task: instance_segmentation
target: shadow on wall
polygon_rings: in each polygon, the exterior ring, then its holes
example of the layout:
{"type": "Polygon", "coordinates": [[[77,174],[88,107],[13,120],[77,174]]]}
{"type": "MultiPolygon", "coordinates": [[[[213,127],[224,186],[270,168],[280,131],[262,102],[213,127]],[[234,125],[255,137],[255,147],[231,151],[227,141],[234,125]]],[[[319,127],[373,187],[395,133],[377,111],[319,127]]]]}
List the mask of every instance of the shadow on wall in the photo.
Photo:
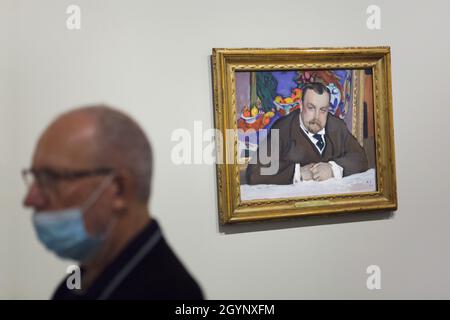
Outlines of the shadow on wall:
{"type": "Polygon", "coordinates": [[[363,222],[367,221],[380,220],[393,219],[395,215],[393,211],[382,211],[380,212],[350,213],[343,213],[327,215],[314,216],[310,216],[269,221],[253,222],[247,222],[236,224],[231,224],[223,226],[219,225],[219,233],[229,234],[264,231],[316,226],[321,225],[363,222]]]}

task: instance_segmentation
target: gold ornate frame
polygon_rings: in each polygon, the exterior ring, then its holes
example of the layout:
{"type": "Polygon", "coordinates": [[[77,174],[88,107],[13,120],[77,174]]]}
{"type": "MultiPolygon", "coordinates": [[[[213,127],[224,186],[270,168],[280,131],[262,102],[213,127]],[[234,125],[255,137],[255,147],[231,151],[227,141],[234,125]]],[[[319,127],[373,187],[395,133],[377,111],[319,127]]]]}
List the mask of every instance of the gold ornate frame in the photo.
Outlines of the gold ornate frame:
{"type": "Polygon", "coordinates": [[[289,48],[267,49],[224,49],[214,48],[212,54],[212,62],[215,126],[222,134],[223,150],[218,152],[217,175],[218,207],[221,224],[312,215],[379,210],[397,210],[397,202],[391,86],[390,47],[351,47],[349,48],[289,48]],[[229,152],[234,152],[233,158],[237,159],[237,139],[227,141],[226,129],[237,130],[236,117],[235,71],[279,70],[294,69],[361,69],[371,67],[373,76],[374,113],[377,191],[334,195],[263,200],[241,201],[240,192],[239,163],[226,164],[226,159],[229,152]]]}

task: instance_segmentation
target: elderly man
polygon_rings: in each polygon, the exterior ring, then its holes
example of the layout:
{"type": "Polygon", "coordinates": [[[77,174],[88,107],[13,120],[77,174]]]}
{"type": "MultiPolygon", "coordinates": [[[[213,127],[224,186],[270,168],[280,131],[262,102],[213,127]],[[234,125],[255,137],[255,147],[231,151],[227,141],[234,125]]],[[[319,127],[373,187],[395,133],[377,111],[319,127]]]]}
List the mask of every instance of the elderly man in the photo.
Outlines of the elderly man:
{"type": "MultiPolygon", "coordinates": [[[[261,168],[271,166],[271,162],[264,165],[257,155],[257,163],[249,164],[246,172],[247,184],[290,184],[308,180],[322,181],[332,178],[339,178],[368,170],[368,162],[364,151],[352,134],[348,130],[345,123],[328,112],[329,108],[330,94],[327,87],[321,83],[315,82],[306,84],[303,88],[302,103],[302,108],[293,112],[277,121],[271,129],[279,129],[279,137],[278,146],[279,156],[278,171],[272,175],[261,174],[261,168]]],[[[267,151],[271,157],[271,133],[267,139],[267,151]]]]}
{"type": "Polygon", "coordinates": [[[151,190],[152,162],[151,147],[142,129],[130,118],[121,112],[105,106],[93,106],[74,110],[60,116],[47,128],[40,138],[34,153],[31,170],[24,170],[24,176],[31,179],[23,205],[34,209],[33,222],[39,240],[50,250],[60,257],[79,261],[81,270],[81,288],[69,289],[64,279],[54,294],[52,299],[202,299],[201,289],[183,266],[166,242],[156,220],[150,217],[148,205],[151,190]]]}

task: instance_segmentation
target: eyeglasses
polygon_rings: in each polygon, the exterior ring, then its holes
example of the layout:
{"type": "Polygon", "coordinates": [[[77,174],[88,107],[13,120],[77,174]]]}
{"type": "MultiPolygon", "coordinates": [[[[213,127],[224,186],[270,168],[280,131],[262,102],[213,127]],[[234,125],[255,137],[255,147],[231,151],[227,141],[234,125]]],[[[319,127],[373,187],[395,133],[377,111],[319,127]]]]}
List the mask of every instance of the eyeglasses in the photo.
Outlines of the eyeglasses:
{"type": "Polygon", "coordinates": [[[100,168],[88,170],[84,170],[70,171],[69,170],[59,171],[48,168],[39,169],[35,169],[26,169],[22,170],[22,175],[25,183],[28,188],[35,183],[41,188],[45,191],[54,191],[60,181],[72,181],[83,178],[88,177],[104,175],[107,175],[113,172],[113,168],[100,168]]]}

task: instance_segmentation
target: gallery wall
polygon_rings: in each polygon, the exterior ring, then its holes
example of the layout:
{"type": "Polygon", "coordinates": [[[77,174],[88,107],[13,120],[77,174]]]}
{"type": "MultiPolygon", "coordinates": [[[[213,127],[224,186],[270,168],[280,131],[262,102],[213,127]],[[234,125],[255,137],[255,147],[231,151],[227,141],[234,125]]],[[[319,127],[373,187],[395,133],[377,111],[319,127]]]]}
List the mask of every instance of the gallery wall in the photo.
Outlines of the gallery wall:
{"type": "Polygon", "coordinates": [[[30,165],[33,148],[40,133],[55,116],[75,106],[100,102],[108,103],[124,110],[138,120],[150,138],[155,152],[155,173],[150,208],[152,215],[158,219],[170,244],[201,284],[207,297],[213,299],[250,299],[355,298],[359,299],[402,298],[450,298],[450,212],[448,202],[450,171],[449,125],[450,43],[445,37],[450,28],[448,18],[450,3],[446,0],[421,2],[399,1],[302,1],[298,0],[264,1],[182,1],[44,0],[40,1],[0,0],[0,207],[0,298],[17,299],[47,299],[64,275],[70,262],[60,261],[38,243],[31,225],[31,212],[21,206],[25,190],[19,170],[30,165]],[[201,121],[204,130],[213,127],[212,93],[210,56],[212,47],[287,47],[368,46],[389,45],[392,50],[393,101],[399,209],[393,213],[374,213],[247,224],[222,228],[218,226],[215,168],[206,164],[174,165],[171,160],[171,134],[175,129],[185,128],[193,133],[194,121],[201,121]],[[71,3],[81,7],[81,30],[68,30],[66,9],[71,3]],[[381,8],[381,30],[368,30],[366,8],[373,3],[381,8]],[[368,290],[366,270],[371,264],[381,267],[381,290],[368,290]]]}

